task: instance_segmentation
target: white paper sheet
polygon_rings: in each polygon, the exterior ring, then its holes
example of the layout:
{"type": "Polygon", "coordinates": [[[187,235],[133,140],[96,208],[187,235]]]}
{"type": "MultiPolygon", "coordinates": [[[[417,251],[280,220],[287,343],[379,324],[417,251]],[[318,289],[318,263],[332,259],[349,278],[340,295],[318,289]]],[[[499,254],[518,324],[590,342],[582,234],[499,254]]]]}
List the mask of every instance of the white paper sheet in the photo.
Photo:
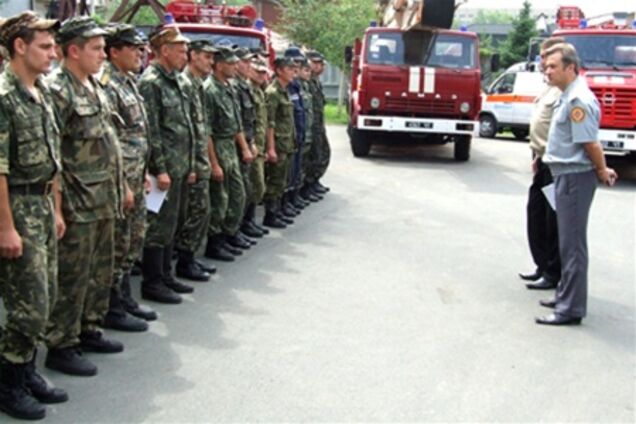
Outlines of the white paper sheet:
{"type": "Polygon", "coordinates": [[[548,185],[547,185],[542,188],[542,191],[548,202],[554,211],[555,209],[556,211],[555,189],[555,185],[556,184],[552,183],[548,185]]]}
{"type": "Polygon", "coordinates": [[[151,187],[150,192],[145,195],[146,204],[147,210],[154,213],[158,213],[167,195],[167,191],[162,191],[158,189],[156,177],[150,176],[151,187]]]}

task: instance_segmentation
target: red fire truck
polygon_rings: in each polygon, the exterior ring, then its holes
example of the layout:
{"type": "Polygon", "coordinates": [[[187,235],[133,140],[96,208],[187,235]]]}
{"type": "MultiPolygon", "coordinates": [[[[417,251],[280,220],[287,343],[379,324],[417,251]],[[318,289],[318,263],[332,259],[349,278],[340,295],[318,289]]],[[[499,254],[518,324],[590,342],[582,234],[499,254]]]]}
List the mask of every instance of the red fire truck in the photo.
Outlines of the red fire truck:
{"type": "Polygon", "coordinates": [[[473,33],[444,29],[450,27],[454,10],[454,1],[437,1],[421,1],[417,25],[411,25],[412,19],[407,17],[408,25],[373,27],[367,29],[362,40],[356,40],[353,50],[348,52],[351,59],[352,75],[349,102],[349,120],[348,131],[354,157],[368,156],[373,143],[393,143],[404,139],[433,144],[454,143],[454,158],[459,161],[469,160],[471,139],[478,134],[478,116],[481,106],[478,37],[473,33]],[[439,18],[444,10],[448,11],[442,24],[439,18]],[[431,15],[434,22],[426,21],[431,15]]]}
{"type": "Polygon", "coordinates": [[[636,29],[633,16],[623,13],[610,14],[605,18],[585,19],[583,13],[576,7],[561,7],[557,16],[557,22],[560,28],[553,35],[563,37],[576,48],[581,60],[581,75],[585,77],[590,88],[598,98],[602,110],[600,138],[606,152],[621,155],[636,154],[636,29]]]}
{"type": "Polygon", "coordinates": [[[274,52],[263,22],[258,19],[257,11],[251,6],[233,7],[222,5],[196,3],[191,0],[172,0],[165,7],[166,17],[165,24],[177,26],[184,35],[191,40],[206,39],[216,44],[220,42],[236,45],[250,49],[260,49],[268,53],[273,61],[274,52]]]}

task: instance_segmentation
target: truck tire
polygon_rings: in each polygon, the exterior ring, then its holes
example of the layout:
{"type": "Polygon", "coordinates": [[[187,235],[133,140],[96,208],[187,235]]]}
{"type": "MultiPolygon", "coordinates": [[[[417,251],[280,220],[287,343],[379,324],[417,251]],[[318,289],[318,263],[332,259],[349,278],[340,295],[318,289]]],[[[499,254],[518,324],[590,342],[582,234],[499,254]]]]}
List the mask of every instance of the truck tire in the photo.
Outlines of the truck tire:
{"type": "Polygon", "coordinates": [[[369,141],[369,137],[361,131],[351,127],[350,126],[349,131],[350,141],[352,152],[355,157],[364,157],[368,156],[371,147],[371,143],[369,141]]]}
{"type": "Polygon", "coordinates": [[[480,137],[487,138],[495,138],[497,131],[497,124],[496,120],[493,116],[488,114],[480,115],[480,137]]]}
{"type": "Polygon", "coordinates": [[[524,129],[512,129],[512,132],[514,136],[517,140],[524,140],[528,137],[529,133],[529,131],[524,129]]]}
{"type": "Polygon", "coordinates": [[[458,136],[455,141],[454,146],[454,157],[456,161],[468,161],[470,157],[470,152],[471,142],[472,136],[458,136]]]}

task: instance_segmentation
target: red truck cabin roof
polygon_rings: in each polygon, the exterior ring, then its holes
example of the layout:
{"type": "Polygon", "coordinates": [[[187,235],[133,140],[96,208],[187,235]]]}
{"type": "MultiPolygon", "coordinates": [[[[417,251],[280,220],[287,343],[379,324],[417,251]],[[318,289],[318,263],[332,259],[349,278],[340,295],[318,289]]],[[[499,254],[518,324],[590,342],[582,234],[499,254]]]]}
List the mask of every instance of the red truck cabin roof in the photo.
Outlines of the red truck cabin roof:
{"type": "Polygon", "coordinates": [[[268,50],[267,37],[263,32],[250,28],[238,27],[223,25],[206,24],[184,23],[177,23],[166,25],[177,27],[188,39],[193,40],[206,39],[216,44],[221,40],[225,39],[229,40],[231,44],[235,44],[240,47],[251,48],[256,48],[260,47],[264,50],[268,50]]]}

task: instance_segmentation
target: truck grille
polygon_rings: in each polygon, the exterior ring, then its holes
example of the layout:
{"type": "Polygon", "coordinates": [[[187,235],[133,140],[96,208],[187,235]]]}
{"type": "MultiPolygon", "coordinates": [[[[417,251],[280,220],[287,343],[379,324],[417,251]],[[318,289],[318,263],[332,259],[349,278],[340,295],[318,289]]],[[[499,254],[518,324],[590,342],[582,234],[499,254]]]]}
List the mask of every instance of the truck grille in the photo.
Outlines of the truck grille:
{"type": "Polygon", "coordinates": [[[391,111],[400,112],[406,112],[400,114],[409,116],[418,115],[428,115],[432,117],[436,115],[446,116],[457,114],[456,109],[456,101],[450,100],[412,98],[386,98],[386,103],[385,103],[387,112],[391,111]]]}
{"type": "Polygon", "coordinates": [[[636,89],[626,88],[594,88],[592,90],[597,97],[600,104],[602,113],[601,126],[619,128],[630,129],[636,127],[636,89]]]}

